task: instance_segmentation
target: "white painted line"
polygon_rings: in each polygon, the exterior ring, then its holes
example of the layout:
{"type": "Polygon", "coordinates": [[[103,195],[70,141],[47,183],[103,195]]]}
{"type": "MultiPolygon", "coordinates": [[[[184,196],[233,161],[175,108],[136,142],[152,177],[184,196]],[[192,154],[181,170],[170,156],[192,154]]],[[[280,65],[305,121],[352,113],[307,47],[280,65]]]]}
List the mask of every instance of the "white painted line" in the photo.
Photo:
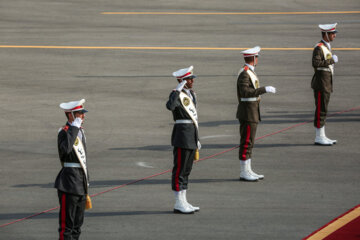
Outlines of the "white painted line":
{"type": "Polygon", "coordinates": [[[200,140],[213,138],[217,138],[232,137],[236,135],[209,135],[211,136],[206,136],[200,137],[200,140]]]}
{"type": "Polygon", "coordinates": [[[135,164],[141,167],[148,168],[154,168],[154,167],[145,162],[138,162],[135,164]]]}

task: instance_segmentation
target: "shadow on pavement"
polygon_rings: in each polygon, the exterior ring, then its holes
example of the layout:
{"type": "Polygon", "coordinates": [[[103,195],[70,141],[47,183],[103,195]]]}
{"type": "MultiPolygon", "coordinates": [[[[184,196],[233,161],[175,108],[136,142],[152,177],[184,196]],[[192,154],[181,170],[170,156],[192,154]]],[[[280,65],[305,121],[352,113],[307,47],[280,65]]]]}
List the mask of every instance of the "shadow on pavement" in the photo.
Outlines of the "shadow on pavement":
{"type": "MultiPolygon", "coordinates": [[[[110,187],[119,186],[131,183],[139,179],[127,179],[125,180],[111,180],[91,181],[90,184],[90,189],[97,188],[110,187]]],[[[170,186],[170,178],[168,179],[151,179],[141,180],[135,183],[131,184],[132,185],[144,185],[169,184],[170,186]]],[[[188,181],[192,184],[211,183],[220,182],[224,182],[239,181],[236,179],[192,179],[188,181]]],[[[19,188],[37,187],[42,188],[53,188],[54,183],[48,183],[46,184],[21,184],[15,185],[12,187],[19,188]]],[[[56,191],[55,188],[54,191],[56,191]]]]}
{"type": "MultiPolygon", "coordinates": [[[[94,212],[86,211],[85,213],[85,217],[101,217],[122,216],[143,215],[164,215],[173,214],[173,212],[171,211],[126,211],[98,212],[94,212]]],[[[35,214],[37,213],[7,213],[5,214],[0,214],[0,220],[15,220],[30,216],[35,214]]],[[[35,219],[55,219],[59,217],[58,209],[55,209],[53,212],[40,214],[29,219],[37,218],[35,219]]]]}

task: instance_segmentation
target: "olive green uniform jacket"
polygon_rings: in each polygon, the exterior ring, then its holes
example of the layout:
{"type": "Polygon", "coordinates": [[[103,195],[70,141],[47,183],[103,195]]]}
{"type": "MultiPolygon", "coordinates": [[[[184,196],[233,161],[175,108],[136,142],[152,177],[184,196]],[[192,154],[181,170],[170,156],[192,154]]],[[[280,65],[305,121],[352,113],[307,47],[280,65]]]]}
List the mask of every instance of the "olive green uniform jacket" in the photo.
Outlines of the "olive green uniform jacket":
{"type": "Polygon", "coordinates": [[[236,116],[239,121],[246,121],[250,122],[257,123],[261,121],[260,110],[260,99],[256,101],[241,101],[241,98],[248,98],[259,97],[259,95],[266,93],[265,87],[260,87],[255,89],[249,75],[246,71],[252,71],[248,66],[244,66],[244,71],[242,71],[238,77],[237,83],[237,87],[238,107],[236,116]]]}
{"type": "MultiPolygon", "coordinates": [[[[334,64],[334,62],[333,58],[327,59],[326,59],[320,46],[316,46],[313,51],[312,61],[312,65],[314,69],[315,73],[314,74],[311,82],[311,86],[314,91],[320,91],[329,93],[333,92],[333,82],[332,73],[328,71],[318,70],[316,69],[319,67],[327,68],[330,65],[334,64]]],[[[326,46],[321,40],[319,44],[323,44],[327,49],[327,44],[326,46]]],[[[331,53],[330,49],[329,50],[331,53]]]]}

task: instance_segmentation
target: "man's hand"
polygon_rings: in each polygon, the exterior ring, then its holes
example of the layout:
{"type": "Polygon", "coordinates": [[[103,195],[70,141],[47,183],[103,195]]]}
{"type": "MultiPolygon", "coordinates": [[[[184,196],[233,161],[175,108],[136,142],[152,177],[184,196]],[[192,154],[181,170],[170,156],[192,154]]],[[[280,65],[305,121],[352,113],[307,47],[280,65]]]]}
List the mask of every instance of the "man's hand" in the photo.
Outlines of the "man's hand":
{"type": "Polygon", "coordinates": [[[187,82],[186,80],[183,80],[177,85],[176,90],[177,91],[181,92],[187,82]]]}
{"type": "Polygon", "coordinates": [[[337,55],[332,55],[332,57],[335,63],[339,62],[338,61],[338,59],[337,55]]]}
{"type": "Polygon", "coordinates": [[[71,124],[73,126],[80,128],[83,121],[81,118],[77,117],[71,124]]]}
{"type": "Polygon", "coordinates": [[[276,93],[276,88],[275,88],[271,86],[266,86],[265,89],[267,93],[276,93]]]}

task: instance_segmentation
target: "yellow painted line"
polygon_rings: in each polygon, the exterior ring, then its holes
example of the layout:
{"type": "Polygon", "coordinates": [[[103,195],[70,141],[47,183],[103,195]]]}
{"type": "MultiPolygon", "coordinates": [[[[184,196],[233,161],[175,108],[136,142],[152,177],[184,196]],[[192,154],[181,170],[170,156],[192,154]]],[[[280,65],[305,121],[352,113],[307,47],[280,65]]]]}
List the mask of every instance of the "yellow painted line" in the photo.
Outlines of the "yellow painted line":
{"type": "Polygon", "coordinates": [[[360,206],[359,206],[352,211],[341,217],[324,228],[320,230],[320,231],[305,240],[321,240],[333,233],[348,223],[360,216],[360,206]]]}
{"type": "MultiPolygon", "coordinates": [[[[5,48],[12,49],[10,48],[19,49],[92,49],[97,50],[95,49],[102,50],[223,50],[228,51],[228,50],[232,51],[243,50],[250,48],[252,46],[239,48],[235,47],[228,48],[222,47],[170,47],[172,46],[166,47],[156,47],[150,46],[146,47],[146,46],[142,47],[120,46],[47,46],[25,45],[0,45],[0,48],[7,49],[5,48]]],[[[310,51],[314,48],[266,48],[266,47],[261,50],[278,51],[310,51]]],[[[360,48],[333,48],[333,50],[342,51],[360,51],[360,48]]]]}
{"type": "Polygon", "coordinates": [[[0,48],[24,48],[45,49],[99,49],[120,50],[243,50],[248,48],[220,48],[200,47],[149,47],[145,47],[147,46],[141,47],[117,46],[37,46],[23,45],[25,46],[19,45],[0,45],[0,48]]]}
{"type": "Polygon", "coordinates": [[[167,15],[303,15],[324,14],[356,14],[360,13],[360,11],[327,11],[323,12],[101,12],[101,14],[114,15],[167,15]]]}

